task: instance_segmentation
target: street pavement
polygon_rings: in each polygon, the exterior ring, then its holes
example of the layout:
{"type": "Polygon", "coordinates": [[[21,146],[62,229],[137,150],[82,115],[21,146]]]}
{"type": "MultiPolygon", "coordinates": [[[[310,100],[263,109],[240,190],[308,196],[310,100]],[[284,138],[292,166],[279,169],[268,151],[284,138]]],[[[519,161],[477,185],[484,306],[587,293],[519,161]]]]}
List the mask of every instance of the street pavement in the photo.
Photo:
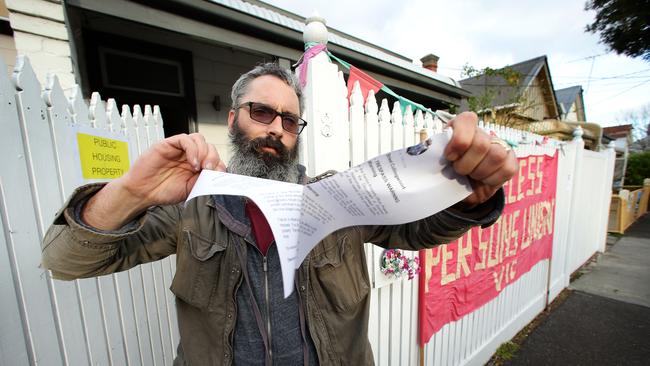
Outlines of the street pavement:
{"type": "Polygon", "coordinates": [[[624,235],[612,245],[594,262],[586,266],[582,271],[583,275],[569,285],[569,293],[564,302],[552,310],[529,335],[511,360],[503,365],[586,365],[590,366],[623,365],[650,365],[650,213],[643,216],[628,229],[624,235]]]}

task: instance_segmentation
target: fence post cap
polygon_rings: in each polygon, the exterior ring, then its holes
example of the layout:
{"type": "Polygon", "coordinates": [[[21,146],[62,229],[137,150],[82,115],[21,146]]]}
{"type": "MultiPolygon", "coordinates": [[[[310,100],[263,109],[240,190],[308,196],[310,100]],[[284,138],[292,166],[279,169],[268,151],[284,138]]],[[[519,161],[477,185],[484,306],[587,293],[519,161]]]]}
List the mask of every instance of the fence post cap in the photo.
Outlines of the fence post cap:
{"type": "Polygon", "coordinates": [[[646,186],[650,186],[650,178],[645,178],[643,181],[643,185],[646,186]]]}
{"type": "Polygon", "coordinates": [[[584,133],[583,129],[579,126],[578,126],[574,129],[573,134],[574,140],[582,140],[582,137],[584,133]]]}
{"type": "Polygon", "coordinates": [[[304,43],[312,43],[327,44],[328,40],[328,33],[325,19],[321,17],[315,12],[312,16],[306,19],[306,24],[303,33],[303,39],[304,43]]]}

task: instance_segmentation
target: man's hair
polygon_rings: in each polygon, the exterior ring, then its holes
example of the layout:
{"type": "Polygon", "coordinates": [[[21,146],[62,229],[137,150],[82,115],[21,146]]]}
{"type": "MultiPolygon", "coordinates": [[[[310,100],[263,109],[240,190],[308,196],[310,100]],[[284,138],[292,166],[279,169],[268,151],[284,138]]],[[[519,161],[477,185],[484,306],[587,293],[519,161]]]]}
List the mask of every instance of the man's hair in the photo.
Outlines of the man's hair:
{"type": "Polygon", "coordinates": [[[243,97],[248,91],[248,87],[251,81],[259,77],[266,75],[274,76],[280,79],[293,89],[298,98],[300,113],[303,113],[303,102],[302,89],[297,79],[291,71],[281,67],[275,63],[265,63],[257,66],[250,71],[240,76],[238,80],[234,84],[231,91],[232,109],[236,111],[240,104],[243,97]]]}

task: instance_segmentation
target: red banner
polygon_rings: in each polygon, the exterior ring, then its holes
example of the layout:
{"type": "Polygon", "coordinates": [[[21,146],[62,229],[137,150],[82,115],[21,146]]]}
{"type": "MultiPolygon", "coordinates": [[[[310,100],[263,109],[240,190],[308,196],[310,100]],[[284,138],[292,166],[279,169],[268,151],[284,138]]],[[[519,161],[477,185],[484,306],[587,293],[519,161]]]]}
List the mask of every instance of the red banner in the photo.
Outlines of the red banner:
{"type": "Polygon", "coordinates": [[[519,173],[504,186],[506,205],[502,215],[495,224],[485,229],[476,227],[454,242],[431,249],[419,251],[421,264],[419,301],[420,335],[420,345],[427,343],[433,334],[446,324],[459,319],[495,298],[506,286],[514,282],[541,260],[550,258],[552,253],[558,157],[557,152],[554,157],[543,155],[519,158],[519,173]]]}

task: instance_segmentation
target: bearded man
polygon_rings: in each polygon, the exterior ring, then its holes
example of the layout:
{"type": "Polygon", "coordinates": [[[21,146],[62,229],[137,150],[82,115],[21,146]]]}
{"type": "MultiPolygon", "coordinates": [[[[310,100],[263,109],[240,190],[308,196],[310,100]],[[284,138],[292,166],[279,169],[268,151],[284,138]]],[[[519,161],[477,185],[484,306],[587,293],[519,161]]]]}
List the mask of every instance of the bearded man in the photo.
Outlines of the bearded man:
{"type": "MultiPolygon", "coordinates": [[[[371,242],[386,248],[423,249],[454,240],[475,225],[489,225],[497,219],[503,207],[502,185],[515,174],[517,165],[513,154],[478,128],[475,114],[462,114],[449,123],[455,131],[444,153],[457,172],[471,177],[474,192],[462,202],[428,218],[404,225],[349,227],[330,234],[311,251],[297,271],[294,293],[284,299],[279,257],[269,225],[257,206],[243,197],[227,196],[201,196],[182,206],[202,169],[226,170],[216,150],[199,134],[173,136],[154,145],[137,160],[126,175],[107,184],[90,184],[77,189],[57,216],[44,239],[43,265],[52,271],[53,278],[68,280],[102,275],[129,269],[139,264],[177,254],[177,268],[170,290],[175,294],[180,338],[175,365],[306,365],[373,364],[373,358],[368,336],[370,286],[363,243],[371,242]]],[[[302,110],[302,93],[294,75],[274,64],[264,64],[241,76],[233,86],[228,122],[234,154],[227,169],[231,173],[303,184],[309,182],[298,162],[299,135],[307,123],[300,118],[302,110]]]]}

